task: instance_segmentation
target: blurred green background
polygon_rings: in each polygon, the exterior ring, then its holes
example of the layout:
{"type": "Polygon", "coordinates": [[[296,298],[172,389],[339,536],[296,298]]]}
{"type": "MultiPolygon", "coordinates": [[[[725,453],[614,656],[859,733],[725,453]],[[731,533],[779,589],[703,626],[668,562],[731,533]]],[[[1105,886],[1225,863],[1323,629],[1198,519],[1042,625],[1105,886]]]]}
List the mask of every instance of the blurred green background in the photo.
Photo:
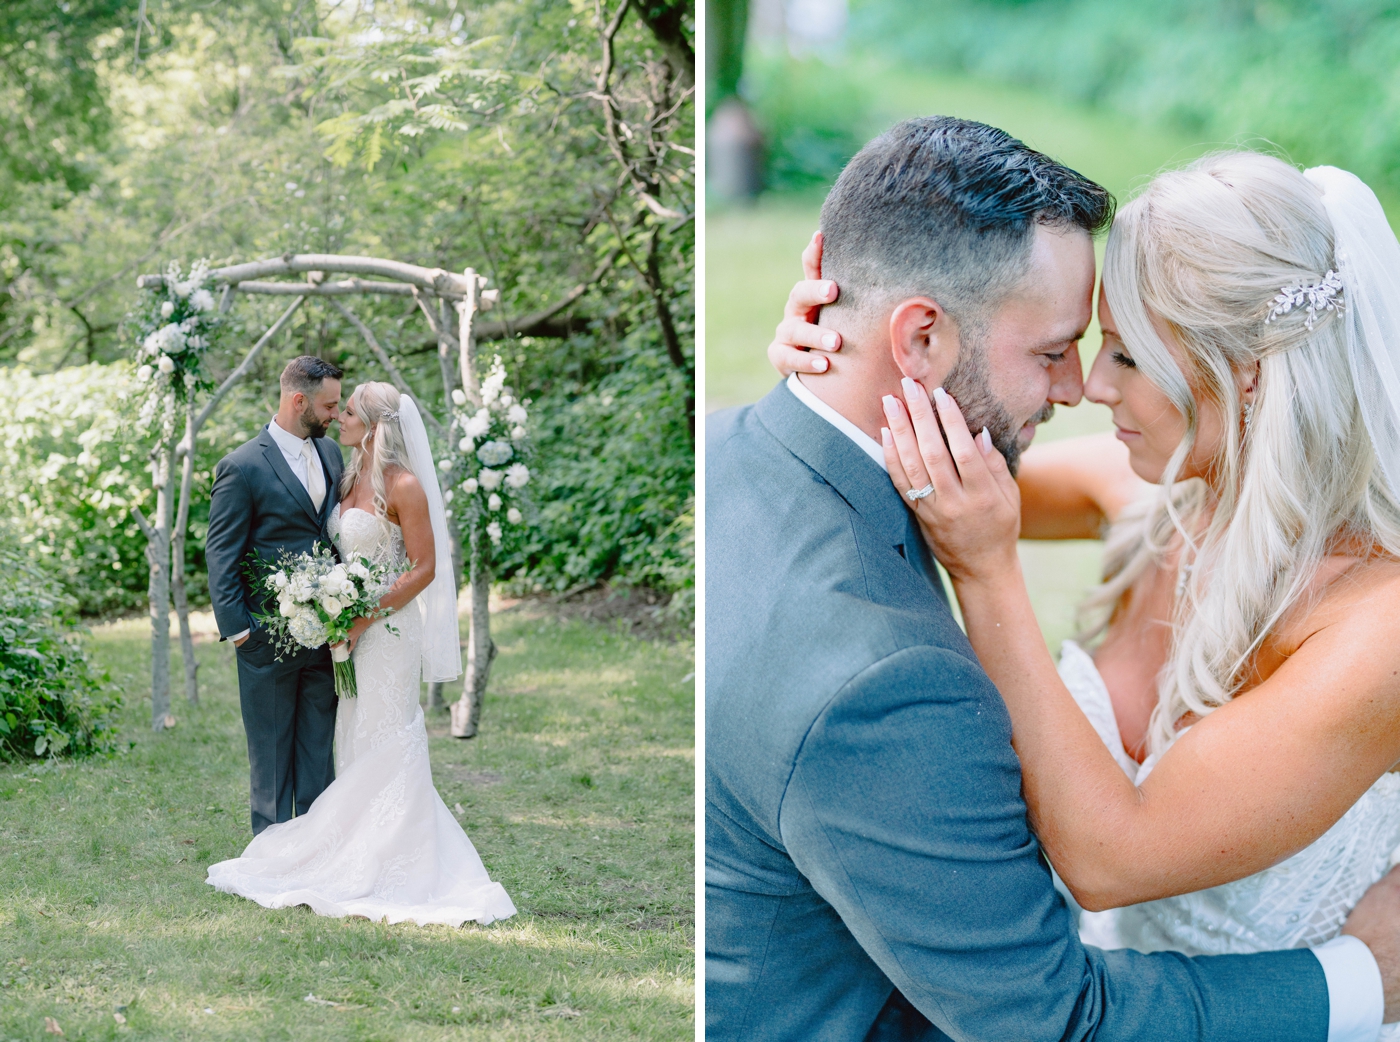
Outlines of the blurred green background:
{"type": "MultiPolygon", "coordinates": [[[[1375,188],[1392,214],[1400,186],[1400,8],[1377,0],[1251,3],[1165,0],[1149,7],[1104,0],[1002,0],[978,3],[914,0],[763,0],[710,2],[711,23],[731,27],[710,37],[711,186],[715,186],[715,113],[740,101],[762,143],[756,198],[709,196],[706,226],[705,397],[707,411],[757,400],[778,381],[764,356],[829,184],[860,145],[902,118],[938,113],[970,118],[996,125],[1107,186],[1121,202],[1158,172],[1225,145],[1267,149],[1302,165],[1327,163],[1353,170],[1375,188]]],[[[1098,543],[1022,543],[1022,555],[1043,632],[1053,648],[1073,630],[1073,607],[1098,576],[1098,543]]],[[[1089,403],[1060,411],[1039,436],[1047,440],[1110,428],[1107,410],[1089,403]]],[[[1087,373],[1100,339],[1092,327],[1080,353],[1087,373]]]]}

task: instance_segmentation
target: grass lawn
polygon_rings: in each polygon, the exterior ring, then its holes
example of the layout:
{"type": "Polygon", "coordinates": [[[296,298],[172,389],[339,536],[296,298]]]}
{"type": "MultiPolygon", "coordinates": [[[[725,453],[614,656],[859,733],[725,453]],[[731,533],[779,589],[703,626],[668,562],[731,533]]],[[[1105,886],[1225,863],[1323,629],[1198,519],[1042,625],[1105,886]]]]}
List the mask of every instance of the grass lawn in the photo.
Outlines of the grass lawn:
{"type": "MultiPolygon", "coordinates": [[[[814,195],[766,196],[748,207],[711,205],[706,220],[706,411],[756,401],[778,381],[764,354],[793,282],[801,277],[800,253],[817,227],[823,192],[814,195]]],[[[1101,182],[1122,199],[1158,169],[1190,160],[1210,146],[1143,128],[1121,117],[1063,104],[1032,91],[953,77],[917,74],[872,66],[861,73],[875,100],[871,136],[900,119],[922,114],[952,114],[996,125],[1101,182]]],[[[1096,542],[1022,542],[1021,557],[1042,631],[1053,649],[1073,632],[1073,607],[1098,578],[1101,545],[1096,542]]],[[[1037,437],[1046,440],[1111,429],[1108,411],[1089,402],[1073,409],[1061,408],[1037,437]]],[[[1080,350],[1086,373],[1101,339],[1094,325],[1080,350]]]]}
{"type": "Polygon", "coordinates": [[[199,645],[203,705],[177,708],[178,727],[158,737],[146,729],[147,624],[142,619],[107,624],[93,634],[96,655],[128,694],[121,755],[88,762],[0,766],[0,1040],[46,1038],[45,1017],[52,1017],[68,1039],[689,1039],[694,1032],[693,697],[691,644],[638,639],[611,625],[562,619],[526,602],[492,620],[500,650],[484,709],[482,736],[464,743],[448,736],[445,714],[429,716],[431,758],[437,787],[521,912],[510,921],[458,930],[321,918],[304,907],[273,912],[204,884],[206,865],[239,854],[249,838],[246,752],[232,650],[215,642],[199,645]]]}

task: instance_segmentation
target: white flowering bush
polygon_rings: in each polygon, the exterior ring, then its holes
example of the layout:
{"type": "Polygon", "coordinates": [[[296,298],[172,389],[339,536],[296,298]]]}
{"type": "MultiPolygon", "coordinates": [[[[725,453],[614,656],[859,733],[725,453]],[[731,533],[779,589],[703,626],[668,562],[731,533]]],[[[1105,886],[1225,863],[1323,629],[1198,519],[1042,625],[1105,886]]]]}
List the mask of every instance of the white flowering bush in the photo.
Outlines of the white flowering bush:
{"type": "Polygon", "coordinates": [[[174,261],[166,271],[161,288],[146,290],[138,307],[127,318],[127,328],[135,343],[136,380],[139,386],[134,398],[139,426],[144,430],[157,426],[167,438],[174,428],[176,402],[185,401],[198,390],[212,388],[202,363],[214,341],[221,322],[213,293],[207,287],[208,261],[197,260],[186,277],[174,261]]]}
{"type": "MultiPolygon", "coordinates": [[[[348,649],[333,647],[344,643],[356,619],[380,616],[379,599],[399,574],[362,556],[339,562],[328,547],[319,546],[311,552],[293,553],[285,550],[257,581],[277,602],[277,613],[253,614],[257,622],[266,629],[279,658],[300,648],[318,648],[328,643],[332,645],[337,694],[341,697],[354,697],[357,693],[353,663],[349,659],[348,649]]],[[[251,568],[256,572],[259,562],[254,561],[251,568]]]]}
{"type": "Polygon", "coordinates": [[[466,537],[476,536],[474,541],[481,558],[489,564],[503,556],[508,542],[525,526],[524,491],[532,476],[524,459],[528,446],[528,403],[517,400],[505,382],[507,373],[498,354],[481,386],[481,405],[473,410],[462,390],[453,391],[454,417],[450,435],[455,441],[456,455],[442,460],[443,470],[451,473],[452,487],[445,494],[451,513],[466,537]]]}

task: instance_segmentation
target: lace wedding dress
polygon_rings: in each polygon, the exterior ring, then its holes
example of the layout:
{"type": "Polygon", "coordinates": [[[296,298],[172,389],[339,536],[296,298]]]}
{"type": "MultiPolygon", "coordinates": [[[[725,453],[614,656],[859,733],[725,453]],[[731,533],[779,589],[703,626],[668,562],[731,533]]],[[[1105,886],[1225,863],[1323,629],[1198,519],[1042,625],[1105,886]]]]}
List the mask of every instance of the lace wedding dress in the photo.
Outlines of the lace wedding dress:
{"type": "MultiPolygon", "coordinates": [[[[369,626],[353,650],[359,696],[339,702],[335,742],[336,778],[303,816],[270,826],[252,841],[240,857],[210,866],[207,881],[221,891],[246,897],[272,909],[306,904],[319,914],[458,926],[470,919],[482,924],[514,915],[517,910],[501,884],[492,881],[474,847],[434,788],[430,771],[427,736],[419,700],[421,618],[417,604],[369,626]]],[[[400,528],[356,507],[343,512],[336,505],[328,529],[342,551],[403,569],[407,560],[400,528]]]]}
{"type": "MultiPolygon", "coordinates": [[[[1316,946],[1338,935],[1346,917],[1368,888],[1390,869],[1400,843],[1400,774],[1386,773],[1321,837],[1301,851],[1273,867],[1240,880],[1197,892],[1106,911],[1080,913],[1080,933],[1084,942],[1100,948],[1130,948],[1145,952],[1171,950],[1193,955],[1246,954],[1269,950],[1316,946]]],[[[1154,754],[1140,766],[1124,751],[1109,693],[1091,657],[1073,641],[1064,642],[1058,670],[1067,687],[1125,773],[1140,785],[1158,761],[1154,754]]],[[[1400,1026],[1388,1025],[1379,1037],[1400,1039],[1400,1026]]]]}

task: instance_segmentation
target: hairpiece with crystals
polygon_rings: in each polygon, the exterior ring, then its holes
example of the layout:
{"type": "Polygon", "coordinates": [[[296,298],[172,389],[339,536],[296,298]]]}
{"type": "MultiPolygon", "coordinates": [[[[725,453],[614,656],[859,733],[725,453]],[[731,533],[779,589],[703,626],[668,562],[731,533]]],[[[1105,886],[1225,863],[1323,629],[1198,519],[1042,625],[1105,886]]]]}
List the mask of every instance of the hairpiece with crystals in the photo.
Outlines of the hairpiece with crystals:
{"type": "Polygon", "coordinates": [[[1306,308],[1307,316],[1304,323],[1307,330],[1312,330],[1321,312],[1342,310],[1343,302],[1340,298],[1344,286],[1337,270],[1329,269],[1320,282],[1313,284],[1302,283],[1283,287],[1279,295],[1274,298],[1265,320],[1265,325],[1297,308],[1306,308]]]}

